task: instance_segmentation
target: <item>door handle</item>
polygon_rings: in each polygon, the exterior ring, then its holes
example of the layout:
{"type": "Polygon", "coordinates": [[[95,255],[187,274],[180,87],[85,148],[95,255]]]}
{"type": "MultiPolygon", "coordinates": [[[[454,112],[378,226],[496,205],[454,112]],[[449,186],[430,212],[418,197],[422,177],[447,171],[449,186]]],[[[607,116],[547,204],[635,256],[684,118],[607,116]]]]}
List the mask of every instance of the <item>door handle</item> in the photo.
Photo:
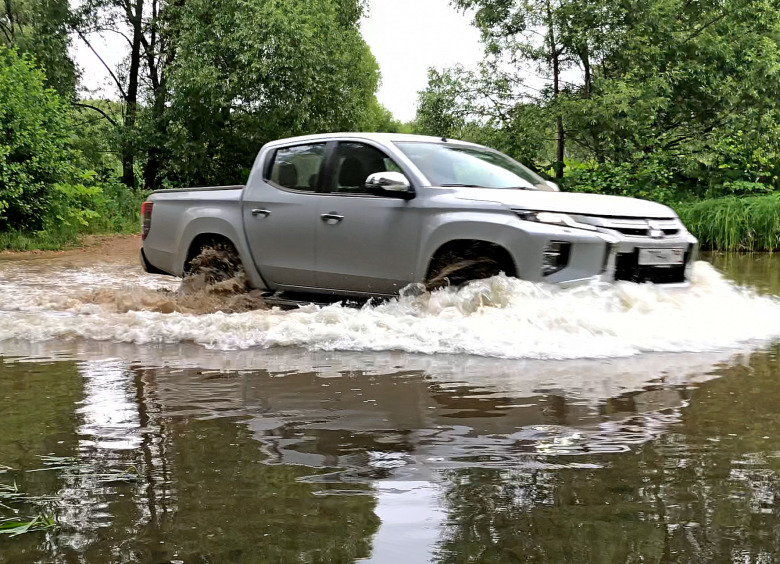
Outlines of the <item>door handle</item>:
{"type": "Polygon", "coordinates": [[[266,217],[271,214],[270,210],[264,209],[252,209],[250,213],[254,216],[262,215],[262,216],[266,217]]]}
{"type": "Polygon", "coordinates": [[[333,221],[337,223],[343,220],[344,218],[345,217],[334,212],[330,212],[332,213],[321,214],[321,219],[326,222],[328,222],[333,221]]]}

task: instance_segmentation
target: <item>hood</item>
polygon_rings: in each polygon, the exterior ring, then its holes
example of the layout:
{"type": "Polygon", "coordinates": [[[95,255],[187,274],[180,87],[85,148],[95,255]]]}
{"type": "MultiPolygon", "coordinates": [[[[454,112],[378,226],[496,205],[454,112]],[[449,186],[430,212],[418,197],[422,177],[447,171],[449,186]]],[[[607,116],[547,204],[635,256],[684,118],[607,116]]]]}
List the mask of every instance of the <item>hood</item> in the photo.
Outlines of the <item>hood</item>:
{"type": "Polygon", "coordinates": [[[456,198],[465,200],[491,202],[504,205],[513,209],[518,209],[601,216],[660,219],[677,217],[672,209],[664,205],[649,201],[625,197],[583,193],[537,191],[525,190],[474,188],[458,188],[456,198]]]}

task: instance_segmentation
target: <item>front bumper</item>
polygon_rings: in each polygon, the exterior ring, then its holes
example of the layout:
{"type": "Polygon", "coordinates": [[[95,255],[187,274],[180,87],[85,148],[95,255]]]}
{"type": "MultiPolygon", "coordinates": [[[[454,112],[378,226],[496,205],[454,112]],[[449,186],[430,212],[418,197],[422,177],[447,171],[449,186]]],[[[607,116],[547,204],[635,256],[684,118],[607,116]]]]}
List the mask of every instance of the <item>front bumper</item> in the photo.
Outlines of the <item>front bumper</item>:
{"type": "Polygon", "coordinates": [[[672,235],[661,235],[656,237],[626,234],[599,226],[587,230],[549,225],[521,220],[522,240],[515,256],[519,277],[527,280],[546,282],[565,286],[581,284],[593,280],[662,284],[666,286],[685,285],[690,278],[692,267],[698,255],[698,241],[684,229],[681,223],[676,224],[679,229],[672,235]],[[541,258],[549,242],[564,242],[570,244],[569,261],[565,267],[550,275],[543,277],[541,258]],[[683,264],[646,265],[639,257],[641,249],[681,249],[684,253],[683,264]]]}

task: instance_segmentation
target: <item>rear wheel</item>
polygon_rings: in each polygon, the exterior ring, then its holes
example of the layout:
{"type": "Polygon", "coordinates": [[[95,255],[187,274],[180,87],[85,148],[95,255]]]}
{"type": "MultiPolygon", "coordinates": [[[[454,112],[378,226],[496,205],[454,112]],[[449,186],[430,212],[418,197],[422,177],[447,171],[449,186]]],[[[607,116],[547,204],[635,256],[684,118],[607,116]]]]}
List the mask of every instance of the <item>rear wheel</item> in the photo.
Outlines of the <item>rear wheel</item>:
{"type": "Polygon", "coordinates": [[[246,288],[246,281],[240,257],[235,247],[229,241],[211,240],[194,247],[191,253],[192,257],[188,260],[185,270],[185,276],[182,286],[182,290],[187,293],[201,289],[207,286],[215,286],[227,281],[231,281],[224,290],[236,292],[246,288]]]}

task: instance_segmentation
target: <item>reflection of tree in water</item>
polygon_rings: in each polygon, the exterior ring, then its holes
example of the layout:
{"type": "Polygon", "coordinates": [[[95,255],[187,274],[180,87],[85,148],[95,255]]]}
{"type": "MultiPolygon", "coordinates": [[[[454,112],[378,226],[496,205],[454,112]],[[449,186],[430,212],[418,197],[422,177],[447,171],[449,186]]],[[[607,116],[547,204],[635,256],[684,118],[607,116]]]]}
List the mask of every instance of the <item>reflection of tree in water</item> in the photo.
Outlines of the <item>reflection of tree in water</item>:
{"type": "Polygon", "coordinates": [[[681,421],[672,425],[662,437],[622,454],[537,458],[542,467],[525,470],[462,469],[447,472],[449,517],[440,548],[441,562],[579,562],[600,563],[633,562],[728,562],[771,563],[780,552],[780,439],[780,412],[776,408],[780,395],[776,382],[780,377],[779,346],[768,353],[752,354],[748,365],[722,370],[722,378],[708,382],[692,392],[690,405],[683,410],[681,421]],[[591,469],[565,467],[573,463],[596,465],[591,469]]]}
{"type": "MultiPolygon", "coordinates": [[[[267,464],[250,431],[234,420],[215,419],[207,421],[189,421],[186,433],[176,436],[171,442],[169,455],[176,470],[178,510],[144,544],[153,548],[155,538],[176,540],[178,557],[187,562],[351,562],[370,553],[370,539],[379,527],[374,511],[375,501],[371,495],[345,495],[346,490],[367,494],[365,486],[305,480],[314,473],[309,467],[267,464]]],[[[163,555],[156,552],[149,554],[155,558],[163,555]]]]}
{"type": "Polygon", "coordinates": [[[144,443],[139,453],[141,470],[145,483],[145,494],[111,505],[116,520],[121,520],[123,514],[145,515],[146,519],[133,531],[128,531],[112,542],[101,542],[98,549],[107,557],[118,549],[123,554],[133,555],[127,561],[164,562],[177,559],[187,562],[349,562],[369,554],[371,537],[379,526],[373,511],[376,502],[362,484],[354,485],[319,483],[308,479],[314,473],[307,467],[267,464],[268,455],[262,451],[252,432],[235,417],[199,419],[197,415],[177,416],[158,403],[156,373],[146,370],[142,377],[136,376],[139,410],[144,429],[144,443]],[[347,495],[326,495],[332,493],[347,491],[347,495]]]}
{"type": "Polygon", "coordinates": [[[0,552],[0,564],[34,562],[209,562],[350,562],[370,554],[371,540],[379,525],[374,509],[377,501],[365,484],[315,478],[326,471],[301,466],[268,464],[268,456],[240,417],[203,418],[203,410],[179,414],[160,404],[157,375],[154,370],[132,371],[121,362],[103,361],[91,364],[55,363],[50,365],[16,364],[4,366],[0,386],[0,411],[13,432],[0,436],[1,462],[12,465],[17,471],[2,478],[15,479],[28,493],[54,495],[51,508],[60,528],[43,542],[38,533],[11,540],[0,552]],[[42,468],[41,453],[67,457],[67,469],[33,472],[25,470],[42,468]],[[138,468],[129,479],[104,479],[105,473],[131,468],[138,468]]]}

